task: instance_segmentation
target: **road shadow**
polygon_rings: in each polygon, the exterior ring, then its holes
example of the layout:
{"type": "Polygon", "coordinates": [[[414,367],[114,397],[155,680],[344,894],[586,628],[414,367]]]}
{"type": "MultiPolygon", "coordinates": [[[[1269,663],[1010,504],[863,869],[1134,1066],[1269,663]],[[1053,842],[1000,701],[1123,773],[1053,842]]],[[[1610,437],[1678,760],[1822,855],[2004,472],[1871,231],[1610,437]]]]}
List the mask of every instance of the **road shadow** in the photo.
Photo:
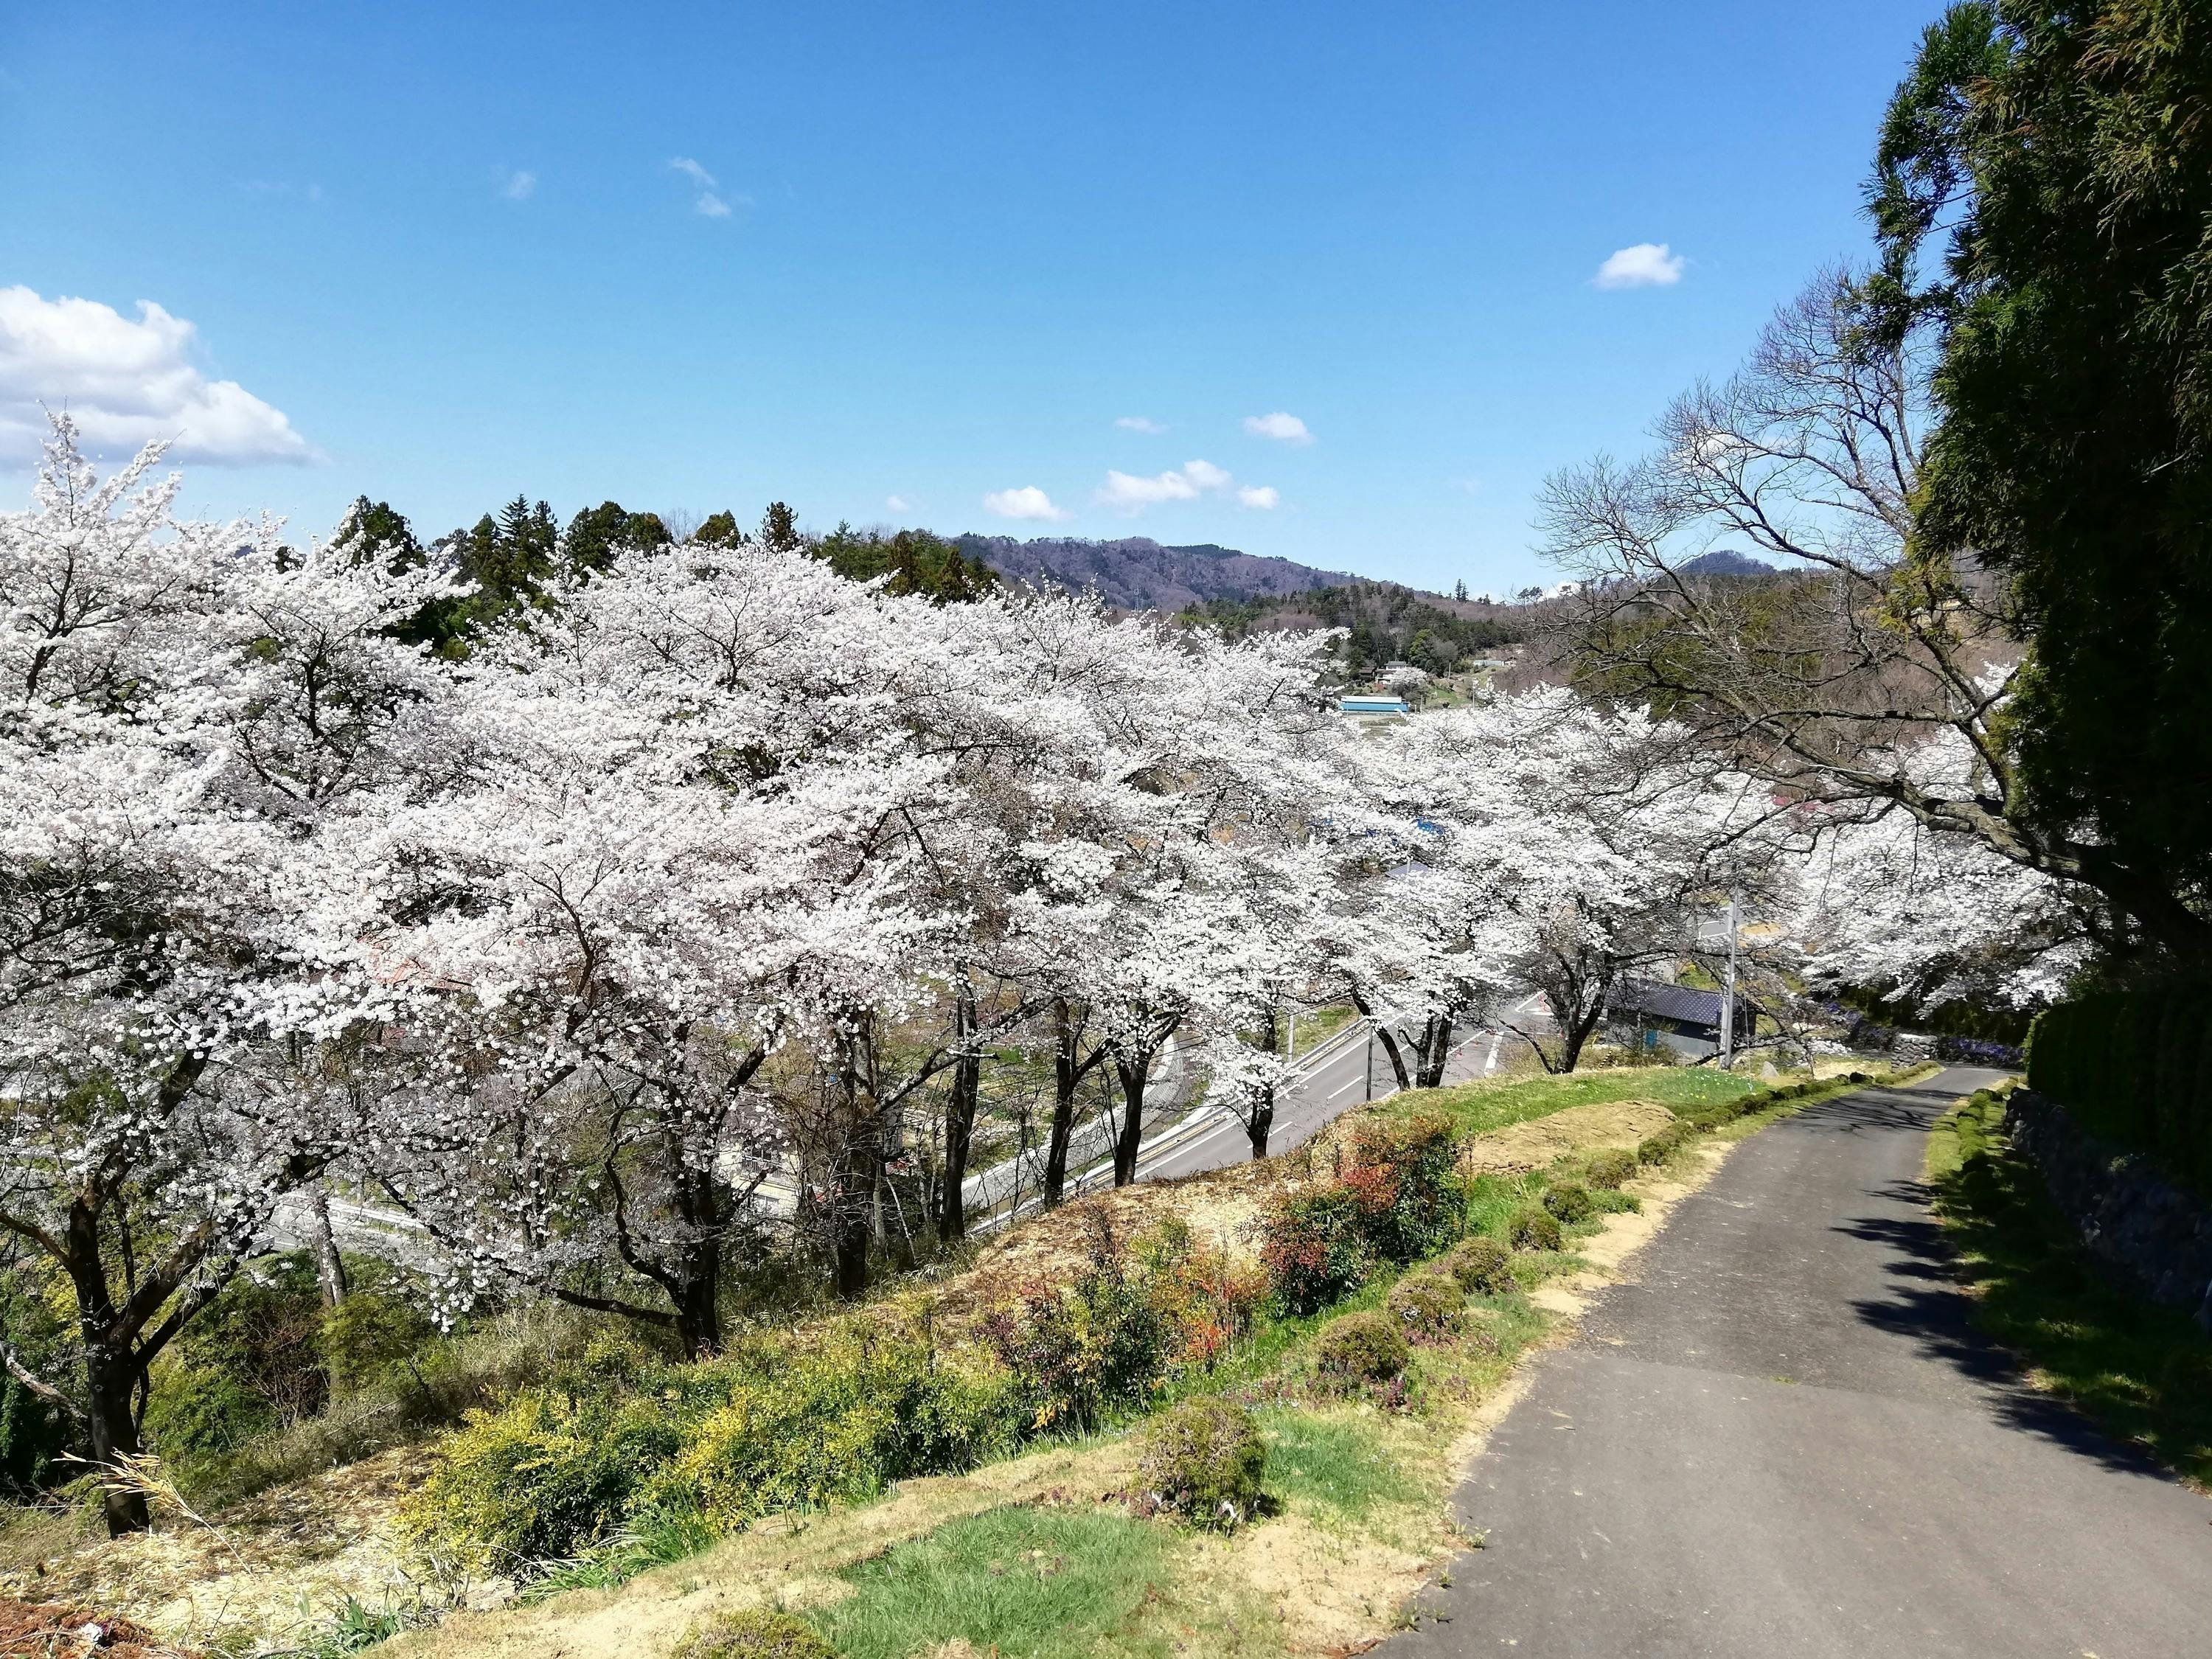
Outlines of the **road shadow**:
{"type": "Polygon", "coordinates": [[[1899,1181],[1869,1195],[1899,1207],[1896,1212],[1850,1218],[1834,1230],[1874,1245],[1887,1254],[1883,1270],[1894,1282],[1891,1294],[1881,1300],[1862,1298],[1850,1304],[1858,1318],[1876,1329],[1909,1340],[1923,1357],[1948,1367],[1978,1386],[1992,1416],[2002,1425],[2038,1437],[2112,1470],[2172,1481],[2172,1474],[2141,1450],[2104,1432],[2071,1407],[2030,1386],[2015,1356],[1981,1332],[1972,1322],[1973,1300],[1966,1289],[1960,1265],[1941,1224],[1928,1209],[1933,1191],[1922,1181],[1899,1181]]]}

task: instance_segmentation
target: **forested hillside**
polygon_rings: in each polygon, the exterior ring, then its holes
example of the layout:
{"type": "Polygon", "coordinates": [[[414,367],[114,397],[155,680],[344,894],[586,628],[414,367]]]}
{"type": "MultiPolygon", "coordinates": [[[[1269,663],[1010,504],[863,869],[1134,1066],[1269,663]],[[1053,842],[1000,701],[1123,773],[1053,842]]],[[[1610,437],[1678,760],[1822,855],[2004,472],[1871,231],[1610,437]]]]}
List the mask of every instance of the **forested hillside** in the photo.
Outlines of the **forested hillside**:
{"type": "Polygon", "coordinates": [[[1077,591],[1091,590],[1115,608],[1174,612],[1210,600],[1289,596],[1354,580],[1345,573],[1318,569],[1281,558],[1260,556],[1210,544],[1170,547],[1142,536],[1111,540],[1052,538],[1030,539],[967,534],[956,538],[959,551],[1012,580],[1054,584],[1077,591]]]}

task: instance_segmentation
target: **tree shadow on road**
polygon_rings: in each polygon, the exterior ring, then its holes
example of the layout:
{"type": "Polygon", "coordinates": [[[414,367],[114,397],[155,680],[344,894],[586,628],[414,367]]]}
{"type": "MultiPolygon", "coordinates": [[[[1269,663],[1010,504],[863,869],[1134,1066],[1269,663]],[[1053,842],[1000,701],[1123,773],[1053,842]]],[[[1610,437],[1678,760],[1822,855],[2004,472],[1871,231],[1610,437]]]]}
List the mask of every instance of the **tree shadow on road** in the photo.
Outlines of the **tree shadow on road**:
{"type": "Polygon", "coordinates": [[[2010,1156],[1984,1152],[1935,1182],[1900,1182],[1876,1194],[1905,1212],[1859,1217],[1838,1224],[1840,1231],[1887,1248],[1894,1294],[1853,1306],[1867,1323],[1913,1340],[1922,1351],[1986,1389],[1990,1408],[1998,1420],[2118,1471],[2162,1478],[2176,1469],[2200,1486],[2212,1474],[2212,1341],[2187,1320],[2133,1293],[2084,1249],[2034,1182],[2033,1171],[2010,1156]]]}

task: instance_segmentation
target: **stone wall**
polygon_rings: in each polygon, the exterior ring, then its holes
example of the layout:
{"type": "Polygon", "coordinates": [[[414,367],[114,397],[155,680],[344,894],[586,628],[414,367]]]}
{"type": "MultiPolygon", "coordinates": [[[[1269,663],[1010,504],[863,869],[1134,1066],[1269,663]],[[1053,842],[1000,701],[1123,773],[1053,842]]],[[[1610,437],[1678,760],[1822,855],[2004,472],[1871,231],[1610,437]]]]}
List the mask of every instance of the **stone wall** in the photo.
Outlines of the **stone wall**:
{"type": "Polygon", "coordinates": [[[2077,1225],[2088,1249],[2137,1279],[2154,1299],[2186,1309],[2200,1326],[2212,1331],[2212,1206],[2170,1182],[2144,1156],[2119,1150],[2079,1128],[2063,1107],[2045,1095],[2021,1087],[2010,1095],[2004,1122],[2014,1146],[2038,1165],[2058,1207],[2077,1225]]]}

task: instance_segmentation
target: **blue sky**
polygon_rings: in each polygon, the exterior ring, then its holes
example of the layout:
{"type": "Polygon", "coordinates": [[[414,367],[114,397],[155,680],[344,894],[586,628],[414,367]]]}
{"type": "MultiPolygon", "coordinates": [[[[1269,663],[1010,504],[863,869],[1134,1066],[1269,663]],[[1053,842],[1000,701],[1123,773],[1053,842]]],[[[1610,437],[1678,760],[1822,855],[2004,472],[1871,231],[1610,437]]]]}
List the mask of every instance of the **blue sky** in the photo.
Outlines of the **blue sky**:
{"type": "Polygon", "coordinates": [[[19,9],[0,53],[0,502],[23,499],[21,415],[64,397],[118,447],[141,429],[193,428],[187,504],[209,514],[270,507],[312,532],[364,490],[439,532],[512,495],[757,516],[771,497],[793,502],[803,520],[1216,542],[1430,586],[1511,586],[1547,575],[1528,551],[1533,493],[1545,473],[1601,449],[1626,453],[1671,392],[1737,360],[1764,317],[1823,263],[1865,247],[1858,196],[1880,112],[1935,3],[1197,4],[285,5],[19,9]],[[1626,262],[1639,285],[1595,281],[1610,255],[1653,244],[1626,262]]]}

